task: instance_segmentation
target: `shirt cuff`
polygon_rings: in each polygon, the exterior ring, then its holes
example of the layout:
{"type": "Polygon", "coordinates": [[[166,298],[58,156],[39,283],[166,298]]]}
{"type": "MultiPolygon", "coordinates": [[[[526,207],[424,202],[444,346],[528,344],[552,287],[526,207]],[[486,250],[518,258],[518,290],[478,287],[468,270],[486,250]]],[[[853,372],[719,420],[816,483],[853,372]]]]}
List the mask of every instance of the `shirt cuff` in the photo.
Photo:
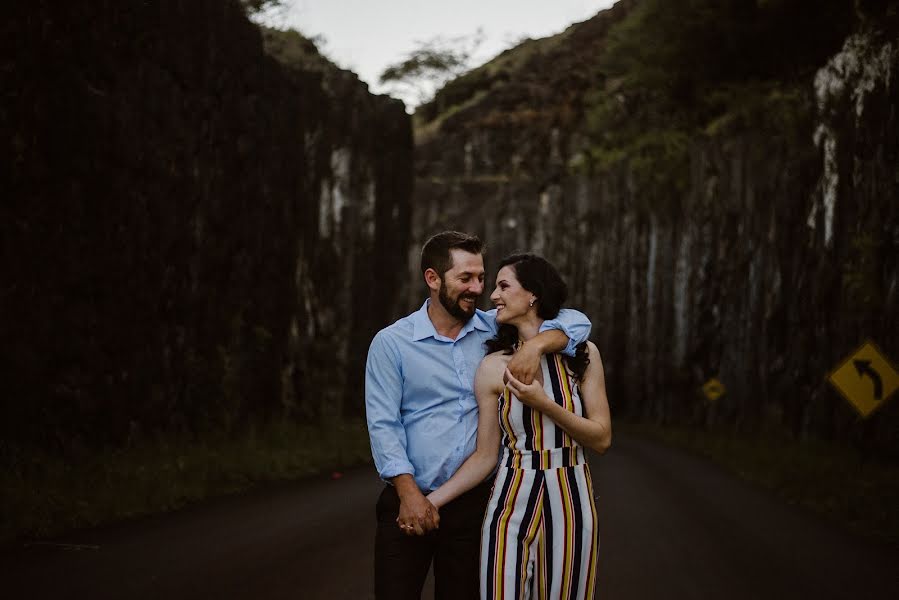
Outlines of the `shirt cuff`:
{"type": "Polygon", "coordinates": [[[578,343],[576,340],[569,338],[569,342],[565,349],[561,353],[570,357],[576,357],[578,343]]]}
{"type": "Polygon", "coordinates": [[[571,357],[576,357],[578,342],[572,335],[559,321],[553,320],[551,321],[546,321],[539,327],[538,332],[541,333],[545,331],[557,330],[567,335],[569,339],[567,346],[561,351],[561,354],[571,357]]]}
{"type": "Polygon", "coordinates": [[[412,464],[408,462],[398,461],[392,461],[387,463],[384,467],[379,470],[379,474],[382,480],[387,481],[399,475],[408,474],[415,476],[415,470],[412,464]]]}

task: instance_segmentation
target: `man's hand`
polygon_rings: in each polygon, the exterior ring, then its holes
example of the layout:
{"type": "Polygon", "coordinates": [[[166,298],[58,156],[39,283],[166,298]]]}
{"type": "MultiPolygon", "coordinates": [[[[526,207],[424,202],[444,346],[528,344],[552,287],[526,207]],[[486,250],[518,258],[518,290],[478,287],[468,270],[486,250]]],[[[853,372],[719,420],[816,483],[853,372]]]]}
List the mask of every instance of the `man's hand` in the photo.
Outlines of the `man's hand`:
{"type": "MultiPolygon", "coordinates": [[[[540,369],[540,360],[542,355],[550,353],[564,351],[569,341],[565,333],[560,330],[553,329],[538,333],[535,337],[520,345],[508,364],[508,369],[517,380],[526,385],[531,384],[540,369]]],[[[505,377],[504,382],[508,383],[505,377]]]]}
{"type": "MultiPolygon", "coordinates": [[[[533,340],[520,345],[509,361],[507,369],[518,381],[527,385],[532,383],[540,368],[540,362],[543,352],[541,346],[533,340]]],[[[504,374],[504,381],[508,382],[505,378],[504,374]]]]}
{"type": "Polygon", "coordinates": [[[417,498],[406,500],[401,500],[399,515],[396,522],[406,535],[423,535],[428,532],[439,527],[439,516],[438,509],[426,499],[423,495],[419,494],[417,498]]]}
{"type": "Polygon", "coordinates": [[[544,412],[548,403],[554,403],[547,395],[542,385],[537,381],[530,384],[525,384],[513,376],[507,367],[504,375],[504,379],[513,395],[517,398],[524,404],[538,411],[544,412]]]}
{"type": "Polygon", "coordinates": [[[427,532],[439,527],[439,513],[437,508],[429,501],[425,497],[418,488],[411,475],[405,474],[394,478],[394,484],[400,499],[400,507],[397,523],[406,535],[423,535],[427,532]]]}

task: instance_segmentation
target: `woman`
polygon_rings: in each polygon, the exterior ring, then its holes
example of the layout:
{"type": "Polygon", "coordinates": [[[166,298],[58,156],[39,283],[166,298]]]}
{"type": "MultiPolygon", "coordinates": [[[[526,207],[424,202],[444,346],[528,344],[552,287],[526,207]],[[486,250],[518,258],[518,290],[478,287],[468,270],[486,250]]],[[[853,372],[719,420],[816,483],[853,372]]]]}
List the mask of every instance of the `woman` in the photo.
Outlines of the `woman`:
{"type": "Polygon", "coordinates": [[[501,445],[499,466],[482,528],[480,586],[482,599],[541,597],[593,598],[598,540],[593,490],[583,446],[603,453],[611,444],[611,423],[601,358],[595,344],[588,342],[579,346],[576,357],[544,356],[539,376],[528,386],[512,377],[506,366],[517,348],[538,333],[542,321],[556,317],[567,295],[567,288],[555,268],[543,258],[532,254],[516,254],[502,260],[491,299],[496,307],[499,330],[477,372],[474,386],[479,408],[477,449],[447,482],[427,497],[438,508],[484,480],[497,466],[497,448],[501,445]]]}

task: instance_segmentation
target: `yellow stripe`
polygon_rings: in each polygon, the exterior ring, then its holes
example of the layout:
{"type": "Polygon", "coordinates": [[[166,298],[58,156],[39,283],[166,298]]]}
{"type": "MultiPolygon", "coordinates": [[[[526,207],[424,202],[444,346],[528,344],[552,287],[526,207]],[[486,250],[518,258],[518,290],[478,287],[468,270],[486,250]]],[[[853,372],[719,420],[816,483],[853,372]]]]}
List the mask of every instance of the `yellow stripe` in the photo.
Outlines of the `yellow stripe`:
{"type": "Polygon", "coordinates": [[[534,450],[542,450],[542,417],[543,413],[537,410],[531,410],[531,418],[534,435],[533,443],[534,447],[534,450]]]}
{"type": "Polygon", "coordinates": [[[506,550],[506,538],[508,534],[508,523],[511,518],[523,477],[524,471],[520,470],[513,470],[513,480],[510,488],[510,492],[507,496],[503,508],[503,513],[499,519],[496,543],[496,562],[494,566],[494,589],[497,599],[505,598],[504,580],[503,576],[506,550]]]}
{"type": "Polygon", "coordinates": [[[508,447],[513,450],[517,442],[511,423],[511,398],[509,388],[504,388],[503,393],[503,398],[504,400],[502,414],[503,421],[509,441],[508,447]]]}
{"type": "Polygon", "coordinates": [[[522,541],[523,547],[522,560],[521,564],[520,585],[521,591],[525,590],[527,571],[527,565],[529,561],[530,545],[536,537],[540,525],[542,521],[543,499],[544,493],[541,491],[533,513],[531,523],[528,528],[525,539],[522,541]]]}
{"type": "Polygon", "coordinates": [[[561,571],[563,575],[561,587],[563,599],[571,597],[571,575],[574,550],[573,545],[573,531],[574,527],[572,515],[571,497],[567,479],[568,478],[563,476],[567,469],[556,469],[562,501],[562,506],[564,517],[563,521],[564,525],[564,550],[561,571]]]}
{"type": "Polygon", "coordinates": [[[546,575],[546,567],[548,558],[546,551],[546,540],[545,523],[541,510],[541,523],[542,529],[538,544],[536,563],[535,568],[537,572],[536,574],[538,595],[538,600],[546,600],[548,593],[546,575]]]}

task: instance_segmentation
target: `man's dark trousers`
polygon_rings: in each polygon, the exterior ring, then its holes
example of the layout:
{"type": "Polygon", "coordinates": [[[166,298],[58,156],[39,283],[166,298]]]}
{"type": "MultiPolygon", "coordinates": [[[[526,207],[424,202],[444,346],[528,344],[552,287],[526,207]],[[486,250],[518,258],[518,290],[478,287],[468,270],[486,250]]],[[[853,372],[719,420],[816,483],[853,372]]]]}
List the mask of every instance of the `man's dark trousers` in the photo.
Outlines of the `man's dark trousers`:
{"type": "Polygon", "coordinates": [[[477,600],[479,596],[479,559],[481,527],[490,493],[493,477],[488,480],[441,508],[439,528],[422,536],[406,535],[398,526],[399,499],[394,486],[387,485],[377,501],[377,527],[375,545],[375,595],[378,600],[419,600],[432,560],[434,564],[435,600],[477,600]]]}

